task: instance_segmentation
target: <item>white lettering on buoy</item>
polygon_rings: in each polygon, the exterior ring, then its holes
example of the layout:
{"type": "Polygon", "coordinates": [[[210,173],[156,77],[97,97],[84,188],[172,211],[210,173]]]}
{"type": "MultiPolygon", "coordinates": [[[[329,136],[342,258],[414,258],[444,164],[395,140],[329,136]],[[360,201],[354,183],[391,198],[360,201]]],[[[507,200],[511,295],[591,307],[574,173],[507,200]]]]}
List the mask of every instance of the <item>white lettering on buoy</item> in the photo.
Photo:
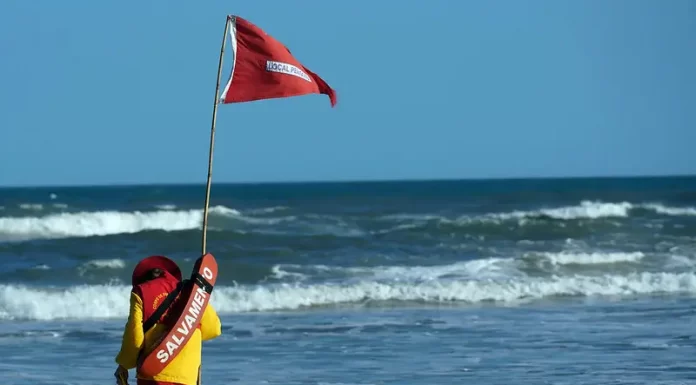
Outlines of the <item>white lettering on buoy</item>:
{"type": "MultiPolygon", "coordinates": [[[[195,292],[193,298],[186,310],[183,318],[176,329],[166,338],[165,349],[161,349],[157,352],[156,356],[161,363],[166,363],[171,357],[174,352],[181,347],[189,333],[194,329],[193,326],[202,316],[203,307],[209,294],[202,288],[198,287],[195,292]]],[[[213,272],[206,268],[202,274],[207,277],[206,270],[207,269],[211,278],[213,272]]]]}
{"type": "Polygon", "coordinates": [[[157,357],[161,363],[165,363],[169,358],[169,354],[163,349],[157,353],[157,357]]]}
{"type": "Polygon", "coordinates": [[[208,267],[204,267],[203,272],[203,276],[207,279],[209,280],[213,278],[213,273],[208,267]]]}

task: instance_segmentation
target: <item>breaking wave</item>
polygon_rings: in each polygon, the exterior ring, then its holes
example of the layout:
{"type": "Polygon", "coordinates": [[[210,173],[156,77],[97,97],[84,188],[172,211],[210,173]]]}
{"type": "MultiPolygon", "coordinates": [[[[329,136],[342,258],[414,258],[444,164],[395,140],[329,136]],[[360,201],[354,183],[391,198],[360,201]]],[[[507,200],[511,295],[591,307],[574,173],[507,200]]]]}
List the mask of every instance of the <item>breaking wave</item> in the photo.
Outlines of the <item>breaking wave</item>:
{"type": "Polygon", "coordinates": [[[476,221],[483,222],[499,222],[511,220],[519,220],[523,221],[537,219],[570,220],[613,218],[623,218],[628,217],[636,210],[647,210],[659,215],[674,216],[696,216],[696,208],[688,207],[670,207],[655,203],[645,204],[635,204],[627,202],[609,203],[590,201],[581,201],[579,205],[523,211],[519,210],[500,213],[489,213],[475,216],[465,215],[452,219],[443,216],[431,215],[398,214],[381,217],[384,220],[411,221],[428,221],[435,220],[447,223],[459,223],[476,221]]]}
{"type": "MultiPolygon", "coordinates": [[[[135,233],[150,230],[173,231],[190,230],[200,228],[202,221],[202,210],[183,210],[179,211],[164,210],[149,212],[128,212],[108,211],[65,213],[53,214],[41,217],[0,217],[0,240],[54,239],[58,238],[98,236],[135,233]]],[[[239,215],[238,211],[222,206],[210,207],[210,215],[232,216],[239,215]]]]}
{"type": "MultiPolygon", "coordinates": [[[[618,275],[529,278],[502,280],[428,281],[417,283],[368,281],[338,284],[287,284],[272,286],[238,287],[221,287],[216,290],[211,301],[220,314],[255,311],[288,310],[310,307],[346,304],[363,304],[376,301],[400,301],[441,304],[455,302],[467,303],[494,302],[510,303],[562,296],[615,296],[662,293],[696,293],[696,276],[692,273],[650,273],[644,272],[622,276],[618,275]]],[[[123,286],[80,286],[65,290],[50,290],[18,286],[0,285],[0,319],[40,320],[113,318],[127,316],[129,287],[123,286]]]]}
{"type": "MultiPolygon", "coordinates": [[[[222,314],[243,312],[289,310],[326,306],[377,306],[388,303],[455,304],[461,305],[488,302],[507,304],[562,297],[619,296],[665,293],[672,294],[688,293],[696,295],[696,273],[681,270],[674,272],[632,272],[623,274],[602,270],[595,274],[563,274],[556,272],[528,275],[519,268],[520,259],[506,258],[490,258],[437,266],[402,266],[346,267],[315,265],[278,265],[273,267],[272,274],[285,280],[279,283],[263,283],[217,287],[212,298],[212,305],[222,314]]],[[[0,285],[0,319],[15,320],[101,319],[127,316],[130,286],[115,285],[83,285],[66,288],[46,288],[18,285],[0,285]]],[[[639,253],[587,253],[543,253],[540,257],[557,264],[608,264],[635,263],[645,257],[639,253]]],[[[119,268],[120,262],[98,262],[101,267],[119,268]]]]}
{"type": "Polygon", "coordinates": [[[602,264],[625,263],[631,263],[638,262],[646,256],[641,252],[618,252],[606,253],[594,252],[590,253],[578,252],[568,252],[554,253],[546,252],[541,254],[552,264],[557,265],[568,265],[572,264],[587,265],[602,264]]]}
{"type": "MultiPolygon", "coordinates": [[[[239,220],[250,226],[265,226],[266,230],[258,228],[253,230],[265,234],[278,234],[289,229],[268,228],[280,224],[296,223],[292,230],[308,233],[329,233],[335,235],[339,233],[349,236],[362,236],[366,234],[383,234],[395,231],[415,229],[432,222],[459,226],[481,223],[498,224],[514,220],[520,227],[533,220],[550,221],[598,220],[606,218],[623,218],[631,216],[635,211],[642,210],[654,215],[669,216],[696,216],[696,207],[671,207],[655,203],[635,204],[627,202],[610,203],[583,201],[578,205],[532,210],[450,216],[431,214],[396,214],[368,218],[382,223],[391,224],[385,228],[368,231],[352,227],[339,216],[328,216],[309,213],[272,217],[267,215],[289,209],[283,206],[251,209],[243,215],[237,210],[222,206],[211,207],[211,214],[239,220]]],[[[130,234],[146,231],[175,231],[196,230],[200,228],[202,219],[202,210],[177,210],[175,205],[159,205],[157,211],[135,212],[106,211],[88,212],[65,212],[48,214],[43,216],[10,216],[0,217],[0,241],[8,241],[99,236],[119,234],[130,234]]]]}

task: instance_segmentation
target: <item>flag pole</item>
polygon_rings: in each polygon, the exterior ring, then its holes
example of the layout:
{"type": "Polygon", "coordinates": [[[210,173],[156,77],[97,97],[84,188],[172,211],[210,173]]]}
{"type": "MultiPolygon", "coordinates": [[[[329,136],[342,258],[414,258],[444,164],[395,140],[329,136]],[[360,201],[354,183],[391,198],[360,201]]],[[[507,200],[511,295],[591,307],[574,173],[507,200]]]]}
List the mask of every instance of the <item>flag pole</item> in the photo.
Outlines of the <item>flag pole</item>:
{"type": "Polygon", "coordinates": [[[221,78],[224,54],[230,22],[230,19],[228,15],[226,22],[223,35],[220,52],[214,102],[212,116],[209,150],[208,167],[205,202],[204,205],[202,231],[202,251],[201,256],[206,254],[207,233],[209,205],[212,175],[213,155],[214,147],[215,129],[217,113],[217,109],[219,102],[219,91],[221,78]]]}

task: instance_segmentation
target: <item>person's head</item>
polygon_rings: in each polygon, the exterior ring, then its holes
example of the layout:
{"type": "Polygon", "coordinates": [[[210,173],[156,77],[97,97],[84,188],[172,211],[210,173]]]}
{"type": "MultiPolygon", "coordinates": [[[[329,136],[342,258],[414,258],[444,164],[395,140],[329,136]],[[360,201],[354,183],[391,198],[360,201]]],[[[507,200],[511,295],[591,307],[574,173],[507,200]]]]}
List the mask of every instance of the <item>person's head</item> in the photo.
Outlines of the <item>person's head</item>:
{"type": "Polygon", "coordinates": [[[145,276],[144,279],[146,281],[154,280],[154,279],[162,277],[164,275],[164,271],[159,268],[155,268],[148,271],[145,276]]]}
{"type": "Polygon", "coordinates": [[[134,269],[132,277],[132,285],[135,286],[152,280],[158,278],[163,277],[168,274],[180,281],[182,277],[181,271],[175,262],[163,256],[150,256],[140,261],[134,269]]]}

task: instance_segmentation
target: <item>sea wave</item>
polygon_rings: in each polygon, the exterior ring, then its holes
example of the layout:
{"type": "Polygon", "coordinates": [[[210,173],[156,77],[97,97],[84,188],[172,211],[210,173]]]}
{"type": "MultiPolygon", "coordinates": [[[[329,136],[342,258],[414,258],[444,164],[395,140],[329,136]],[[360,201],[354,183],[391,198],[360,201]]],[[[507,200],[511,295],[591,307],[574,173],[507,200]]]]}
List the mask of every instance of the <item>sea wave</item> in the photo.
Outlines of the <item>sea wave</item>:
{"type": "Polygon", "coordinates": [[[492,213],[477,215],[463,215],[453,218],[441,215],[427,214],[399,214],[383,216],[381,220],[392,221],[409,222],[415,224],[431,221],[436,221],[441,223],[460,224],[472,222],[492,222],[499,223],[512,220],[522,221],[537,220],[585,220],[609,218],[625,218],[640,210],[646,210],[663,216],[696,216],[696,208],[690,207],[672,207],[656,203],[649,203],[637,204],[626,202],[613,203],[609,202],[590,201],[584,200],[577,205],[531,210],[518,210],[506,212],[492,213]]]}
{"type": "MultiPolygon", "coordinates": [[[[202,210],[159,210],[161,211],[142,212],[138,211],[132,212],[105,211],[52,214],[40,217],[0,217],[0,240],[54,239],[59,238],[99,236],[107,235],[136,233],[149,230],[176,231],[196,229],[201,228],[202,218],[202,210]]],[[[239,215],[238,211],[224,206],[210,207],[210,215],[235,216],[239,215]]]]}
{"type": "MultiPolygon", "coordinates": [[[[368,220],[377,225],[370,230],[360,228],[350,216],[294,212],[285,216],[269,216],[274,213],[289,209],[283,206],[251,209],[243,214],[238,210],[223,206],[211,207],[210,216],[220,216],[228,219],[233,218],[251,227],[238,230],[242,233],[251,232],[268,235],[289,234],[327,234],[337,236],[362,237],[371,234],[376,235],[402,231],[413,231],[432,224],[460,227],[481,224],[489,226],[514,221],[519,226],[524,226],[531,222],[554,223],[562,227],[565,221],[616,219],[626,218],[641,211],[668,217],[696,216],[696,207],[671,207],[656,203],[637,204],[626,202],[613,203],[609,202],[582,201],[577,205],[514,211],[451,215],[405,213],[363,218],[358,220],[368,220]]],[[[119,234],[130,234],[146,231],[183,231],[200,229],[202,218],[202,210],[177,210],[174,205],[161,206],[159,210],[126,212],[112,211],[50,213],[42,216],[10,216],[0,217],[0,241],[14,241],[99,236],[119,234]]]]}
{"type": "MultiPolygon", "coordinates": [[[[663,293],[696,293],[696,274],[692,272],[634,272],[629,273],[565,274],[528,275],[516,268],[517,259],[490,258],[439,266],[393,266],[357,267],[278,265],[273,267],[274,274],[288,278],[283,282],[216,287],[211,302],[221,314],[261,311],[293,310],[323,306],[353,305],[362,306],[412,302],[430,304],[471,304],[489,302],[508,304],[559,297],[622,296],[663,293]],[[325,280],[305,280],[301,277],[312,275],[316,278],[329,273],[325,280]]],[[[82,285],[65,288],[50,288],[33,286],[5,284],[0,286],[0,319],[13,320],[99,319],[127,316],[130,287],[125,285],[82,285]]],[[[642,257],[637,254],[604,254],[603,258],[596,254],[592,257],[558,253],[545,256],[556,263],[576,263],[593,265],[599,263],[633,263],[642,257]]]]}

